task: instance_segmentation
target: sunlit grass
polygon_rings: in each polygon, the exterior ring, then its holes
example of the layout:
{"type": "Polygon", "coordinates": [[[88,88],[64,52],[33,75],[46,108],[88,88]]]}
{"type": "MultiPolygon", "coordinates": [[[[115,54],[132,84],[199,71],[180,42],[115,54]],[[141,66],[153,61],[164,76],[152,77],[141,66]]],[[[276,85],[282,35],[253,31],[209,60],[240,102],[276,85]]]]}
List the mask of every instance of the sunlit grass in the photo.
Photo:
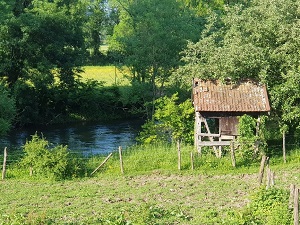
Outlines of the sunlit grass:
{"type": "Polygon", "coordinates": [[[100,82],[104,82],[105,87],[106,86],[119,85],[128,85],[129,83],[128,79],[124,77],[124,71],[119,70],[119,69],[114,66],[87,66],[83,67],[83,72],[79,75],[81,75],[83,80],[92,79],[96,80],[100,82]]]}
{"type": "MultiPolygon", "coordinates": [[[[243,224],[241,223],[221,223],[225,219],[229,220],[243,207],[247,204],[249,195],[258,187],[257,174],[259,170],[259,163],[245,165],[241,164],[241,159],[237,156],[237,168],[232,168],[230,156],[227,152],[220,160],[208,151],[200,157],[192,146],[181,145],[182,167],[180,172],[177,167],[177,145],[163,144],[142,146],[138,145],[123,150],[124,175],[121,174],[119,156],[118,151],[114,152],[112,157],[91,177],[91,172],[102,163],[106,156],[95,156],[85,159],[86,176],[79,179],[60,181],[59,182],[35,177],[29,177],[29,171],[20,171],[18,164],[8,166],[8,176],[0,185],[2,196],[0,203],[0,224],[132,224],[136,225],[143,224],[187,224],[191,225],[206,224],[243,224]],[[190,152],[194,152],[194,171],[191,170],[190,152]]],[[[270,160],[270,167],[276,174],[276,187],[288,188],[291,183],[299,185],[298,175],[300,170],[299,163],[299,150],[296,150],[287,155],[287,164],[281,162],[282,157],[275,158],[270,160]]]]}

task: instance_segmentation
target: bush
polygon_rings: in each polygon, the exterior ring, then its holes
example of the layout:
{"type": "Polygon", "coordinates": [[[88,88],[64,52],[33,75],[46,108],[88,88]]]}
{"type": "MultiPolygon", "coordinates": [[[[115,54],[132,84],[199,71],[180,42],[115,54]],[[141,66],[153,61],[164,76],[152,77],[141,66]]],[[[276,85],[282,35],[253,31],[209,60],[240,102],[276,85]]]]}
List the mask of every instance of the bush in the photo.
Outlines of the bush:
{"type": "Polygon", "coordinates": [[[72,156],[69,152],[67,146],[63,146],[61,145],[50,148],[48,141],[44,138],[39,136],[36,134],[32,136],[32,140],[27,142],[23,147],[24,149],[25,155],[21,161],[21,165],[25,167],[33,169],[34,174],[42,176],[49,178],[60,179],[77,176],[81,174],[83,170],[83,168],[79,161],[71,157],[72,156]]]}
{"type": "Polygon", "coordinates": [[[153,116],[153,120],[149,121],[143,126],[143,130],[140,134],[138,138],[139,141],[145,144],[147,144],[159,141],[171,141],[169,142],[180,140],[186,143],[192,144],[194,137],[194,110],[189,99],[181,103],[178,102],[179,98],[177,93],[169,97],[165,96],[165,97],[160,98],[155,101],[155,111],[153,116]]]}
{"type": "Polygon", "coordinates": [[[246,222],[243,224],[257,224],[272,225],[276,224],[285,225],[291,224],[292,212],[288,208],[288,204],[289,194],[286,190],[274,188],[266,189],[260,189],[251,196],[251,203],[247,209],[244,213],[244,218],[246,222]]]}

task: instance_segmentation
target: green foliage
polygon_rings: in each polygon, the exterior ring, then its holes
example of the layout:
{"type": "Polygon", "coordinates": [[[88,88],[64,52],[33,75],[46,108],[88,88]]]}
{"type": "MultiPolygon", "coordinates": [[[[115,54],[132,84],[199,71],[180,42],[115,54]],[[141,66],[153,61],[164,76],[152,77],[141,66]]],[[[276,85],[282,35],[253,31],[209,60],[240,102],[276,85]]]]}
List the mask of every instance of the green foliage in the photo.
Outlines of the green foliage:
{"type": "Polygon", "coordinates": [[[33,174],[39,176],[49,178],[59,179],[63,179],[69,177],[75,177],[79,175],[82,170],[79,165],[77,160],[71,160],[67,146],[63,146],[61,145],[50,148],[50,144],[46,139],[35,134],[36,135],[32,135],[32,140],[27,142],[23,147],[24,149],[24,156],[20,163],[29,171],[30,167],[33,171],[33,174]]]}
{"type": "Polygon", "coordinates": [[[7,133],[10,129],[13,121],[16,114],[16,110],[15,101],[9,94],[9,92],[2,82],[0,82],[0,136],[1,136],[7,133]]]}
{"type": "Polygon", "coordinates": [[[248,206],[240,210],[228,211],[226,216],[224,219],[222,224],[229,224],[258,225],[272,225],[277,224],[284,225],[288,225],[292,224],[292,211],[288,207],[288,202],[289,196],[288,191],[283,189],[273,188],[269,189],[261,188],[251,193],[250,202],[248,206]]]}
{"type": "Polygon", "coordinates": [[[183,60],[186,64],[178,70],[176,78],[180,83],[190,85],[190,80],[194,77],[198,77],[203,79],[224,80],[230,77],[233,82],[244,79],[252,79],[267,85],[270,96],[273,116],[280,121],[279,125],[284,124],[293,125],[293,129],[299,125],[299,59],[299,55],[297,51],[299,44],[299,32],[297,19],[299,16],[299,1],[270,0],[264,1],[254,0],[246,6],[240,5],[236,5],[229,7],[225,7],[223,14],[211,13],[207,20],[206,28],[202,33],[201,37],[197,43],[189,43],[187,48],[184,52],[183,60]]]}
{"type": "Polygon", "coordinates": [[[244,162],[245,163],[249,163],[254,160],[254,161],[258,159],[259,153],[263,153],[265,151],[266,147],[266,126],[265,128],[266,121],[266,117],[262,115],[259,119],[259,129],[256,127],[257,119],[249,115],[244,115],[240,117],[239,118],[238,131],[239,135],[237,140],[239,144],[239,149],[237,152],[237,156],[242,158],[244,162]]]}
{"type": "Polygon", "coordinates": [[[154,121],[150,121],[144,125],[144,129],[140,134],[139,140],[145,143],[150,143],[154,141],[173,141],[182,140],[187,143],[192,143],[193,138],[194,114],[194,110],[190,100],[186,100],[185,102],[178,104],[178,95],[174,93],[170,98],[166,96],[156,100],[155,103],[155,112],[153,116],[154,121]]]}
{"type": "Polygon", "coordinates": [[[62,83],[69,85],[73,82],[74,73],[72,69],[81,64],[84,51],[83,46],[83,36],[81,27],[82,21],[79,20],[79,17],[75,16],[76,12],[73,11],[74,17],[69,17],[66,15],[72,11],[69,7],[62,7],[56,2],[31,1],[28,5],[22,5],[23,9],[18,10],[17,15],[13,16],[3,24],[5,32],[0,33],[1,39],[5,40],[0,43],[2,50],[0,56],[1,60],[0,73],[1,77],[7,77],[9,82],[14,83],[19,79],[31,80],[32,76],[38,75],[42,77],[53,75],[54,69],[59,76],[62,83]]]}
{"type": "Polygon", "coordinates": [[[240,145],[239,147],[239,151],[237,152],[237,156],[240,157],[246,161],[251,161],[255,157],[254,150],[255,146],[254,145],[258,138],[255,133],[256,123],[256,119],[248,115],[244,115],[239,118],[238,133],[239,133],[238,140],[238,141],[240,145]]]}
{"type": "Polygon", "coordinates": [[[178,223],[187,222],[191,220],[191,217],[187,214],[184,212],[180,210],[170,210],[170,211],[158,206],[150,206],[147,210],[147,215],[143,222],[150,225],[163,224],[167,223],[167,221],[173,221],[173,223],[178,223]]]}
{"type": "Polygon", "coordinates": [[[149,119],[152,111],[151,104],[146,104],[150,102],[151,102],[152,98],[153,98],[152,93],[152,88],[151,84],[147,83],[141,83],[137,81],[133,81],[130,86],[126,86],[120,87],[120,101],[121,101],[124,108],[128,108],[131,114],[142,114],[146,115],[149,119]]]}
{"type": "Polygon", "coordinates": [[[197,15],[203,16],[207,15],[210,11],[221,10],[223,10],[224,6],[224,1],[222,0],[215,0],[211,1],[203,0],[181,0],[185,5],[192,9],[196,11],[197,15]]]}
{"type": "MultiPolygon", "coordinates": [[[[167,0],[163,1],[155,0],[142,0],[126,1],[120,0],[118,5],[120,12],[120,21],[114,28],[114,32],[110,42],[110,50],[121,56],[124,62],[130,69],[133,77],[132,80],[136,80],[140,82],[149,82],[155,87],[156,82],[163,86],[172,72],[179,64],[179,54],[186,45],[186,40],[190,39],[195,40],[199,33],[196,20],[191,12],[186,8],[183,10],[179,1],[167,0]]],[[[157,91],[153,89],[154,97],[157,91]]]]}
{"type": "Polygon", "coordinates": [[[271,188],[266,190],[262,188],[254,193],[251,198],[251,202],[248,209],[249,211],[246,212],[245,217],[247,220],[247,224],[260,224],[269,225],[278,224],[287,225],[291,224],[292,216],[292,212],[288,209],[289,201],[289,195],[288,191],[281,189],[271,188]]]}
{"type": "Polygon", "coordinates": [[[32,225],[39,224],[50,225],[54,223],[54,221],[53,219],[45,218],[45,216],[43,215],[32,215],[30,214],[26,216],[19,213],[13,215],[9,215],[3,214],[5,215],[0,215],[0,224],[4,225],[8,224],[15,225],[23,225],[28,224],[32,225]]]}

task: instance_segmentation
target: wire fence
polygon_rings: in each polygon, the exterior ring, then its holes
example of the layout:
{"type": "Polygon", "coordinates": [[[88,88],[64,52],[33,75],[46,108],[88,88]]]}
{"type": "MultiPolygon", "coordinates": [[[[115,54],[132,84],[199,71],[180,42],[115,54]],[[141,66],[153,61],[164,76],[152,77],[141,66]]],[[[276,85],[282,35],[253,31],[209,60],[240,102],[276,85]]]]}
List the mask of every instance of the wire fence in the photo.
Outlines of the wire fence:
{"type": "MultiPolygon", "coordinates": [[[[7,148],[8,156],[6,161],[8,167],[12,164],[20,162],[24,155],[24,151],[20,147],[18,148],[7,148]]],[[[267,141],[267,146],[266,148],[268,152],[273,154],[278,155],[282,152],[283,146],[282,140],[271,140],[267,141]]],[[[288,152],[292,150],[299,149],[300,151],[300,137],[296,137],[293,135],[286,135],[286,139],[285,146],[287,152],[288,152]]],[[[91,153],[87,153],[79,150],[74,151],[70,149],[70,154],[71,152],[72,156],[80,160],[87,161],[94,157],[99,157],[99,155],[96,155],[91,153]]],[[[5,146],[0,147],[0,162],[3,161],[3,149],[6,147],[5,146]]],[[[251,142],[243,141],[244,144],[249,144],[249,145],[253,144],[252,140],[251,142]]],[[[108,155],[100,155],[101,156],[105,157],[108,155]]],[[[112,152],[118,152],[118,149],[112,152]]],[[[138,145],[136,145],[135,148],[138,148],[138,145]]],[[[126,148],[124,153],[125,153],[127,149],[126,148]]],[[[107,153],[108,154],[111,152],[107,153]]]]}

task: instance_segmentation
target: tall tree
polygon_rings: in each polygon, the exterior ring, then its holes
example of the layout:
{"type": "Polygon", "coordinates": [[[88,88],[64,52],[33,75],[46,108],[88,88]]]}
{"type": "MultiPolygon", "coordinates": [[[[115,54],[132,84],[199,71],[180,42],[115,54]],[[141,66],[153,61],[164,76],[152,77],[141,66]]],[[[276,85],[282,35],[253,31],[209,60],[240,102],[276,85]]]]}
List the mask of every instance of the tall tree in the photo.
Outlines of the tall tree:
{"type": "Polygon", "coordinates": [[[111,27],[114,24],[113,17],[115,10],[109,6],[107,0],[96,0],[88,4],[87,11],[87,19],[84,26],[85,36],[86,47],[89,51],[92,62],[98,63],[104,60],[104,54],[100,51],[100,47],[106,40],[106,36],[110,33],[111,27]]]}
{"type": "Polygon", "coordinates": [[[203,32],[200,40],[196,43],[189,43],[183,58],[186,64],[178,70],[176,78],[181,79],[181,83],[188,83],[194,77],[198,77],[204,79],[218,79],[225,80],[229,78],[233,81],[250,78],[266,84],[269,91],[272,107],[273,115],[278,117],[281,124],[288,124],[296,126],[300,125],[300,58],[298,50],[300,46],[299,31],[300,24],[298,19],[300,15],[299,9],[300,4],[300,0],[268,0],[264,1],[254,0],[249,7],[236,6],[227,8],[223,15],[214,14],[210,16],[209,22],[203,32]]]}
{"type": "Polygon", "coordinates": [[[7,2],[4,15],[5,19],[0,21],[0,76],[6,79],[9,83],[15,94],[19,117],[25,120],[38,121],[37,118],[49,118],[50,111],[59,108],[63,111],[67,111],[67,103],[60,104],[56,107],[53,99],[55,95],[53,88],[57,85],[60,92],[66,94],[72,90],[77,85],[76,74],[83,61],[85,52],[82,26],[86,16],[86,4],[82,1],[54,0],[56,1],[28,0],[12,0],[7,2]]]}
{"type": "Polygon", "coordinates": [[[193,13],[182,5],[179,1],[169,0],[136,0],[130,1],[122,0],[118,0],[120,12],[120,22],[115,27],[113,35],[110,44],[111,50],[117,53],[131,72],[133,82],[147,83],[152,86],[152,90],[150,94],[152,99],[152,107],[147,108],[149,118],[154,112],[154,102],[157,97],[161,96],[164,86],[171,74],[180,63],[180,53],[185,47],[188,40],[194,40],[198,37],[200,26],[196,18],[193,13]]]}
{"type": "Polygon", "coordinates": [[[191,15],[187,11],[182,9],[182,5],[178,2],[173,0],[167,0],[163,1],[157,0],[135,0],[131,1],[119,0],[119,5],[121,9],[120,18],[120,22],[115,28],[111,44],[113,50],[117,51],[123,55],[125,64],[129,66],[133,75],[133,79],[143,82],[150,81],[154,86],[157,79],[163,84],[167,79],[173,69],[177,67],[179,63],[179,53],[186,45],[186,40],[189,39],[193,40],[197,34],[196,24],[191,15]]]}
{"type": "Polygon", "coordinates": [[[2,23],[1,41],[0,44],[2,50],[0,56],[1,62],[0,75],[8,78],[9,82],[14,83],[20,78],[24,78],[28,79],[33,73],[33,69],[43,74],[52,73],[54,68],[58,71],[62,82],[66,83],[71,82],[73,73],[72,72],[73,68],[80,65],[83,52],[83,38],[81,26],[82,22],[75,7],[65,4],[61,1],[47,2],[37,0],[31,1],[16,1],[13,10],[13,16],[2,23]]]}

